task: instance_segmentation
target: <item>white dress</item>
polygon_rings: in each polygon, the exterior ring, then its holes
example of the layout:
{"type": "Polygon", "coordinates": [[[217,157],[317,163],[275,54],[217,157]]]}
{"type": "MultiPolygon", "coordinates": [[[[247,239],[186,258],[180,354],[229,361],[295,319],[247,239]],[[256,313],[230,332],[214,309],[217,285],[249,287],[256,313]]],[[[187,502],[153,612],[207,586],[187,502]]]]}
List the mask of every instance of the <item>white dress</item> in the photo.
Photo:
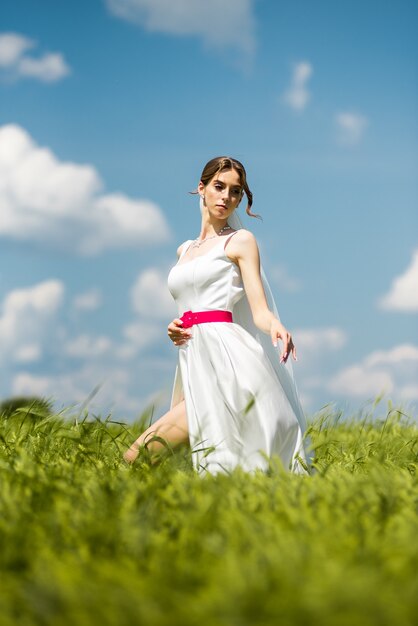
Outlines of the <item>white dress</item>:
{"type": "Polygon", "coordinates": [[[285,468],[303,474],[306,460],[303,444],[304,418],[292,394],[285,391],[281,381],[282,376],[281,367],[286,377],[285,366],[279,362],[279,348],[274,349],[277,362],[274,366],[261,345],[234,317],[234,309],[245,294],[239,267],[227,257],[225,247],[230,237],[224,237],[206,253],[188,261],[180,262],[192,241],[184,242],[179,262],[171,269],[168,278],[168,287],[177,304],[180,317],[185,311],[227,310],[232,312],[234,322],[214,322],[195,325],[191,328],[192,338],[178,348],[178,359],[171,403],[171,408],[184,399],[185,403],[193,464],[197,471],[211,473],[228,472],[238,465],[247,471],[268,468],[268,457],[278,454],[285,468]]]}

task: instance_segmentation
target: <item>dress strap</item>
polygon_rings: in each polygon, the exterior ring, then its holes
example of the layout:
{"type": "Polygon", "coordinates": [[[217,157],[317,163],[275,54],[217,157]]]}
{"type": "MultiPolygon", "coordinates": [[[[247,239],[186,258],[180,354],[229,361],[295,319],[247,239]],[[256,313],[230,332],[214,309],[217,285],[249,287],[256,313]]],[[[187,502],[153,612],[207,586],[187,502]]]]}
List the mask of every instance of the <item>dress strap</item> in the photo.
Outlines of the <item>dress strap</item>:
{"type": "Polygon", "coordinates": [[[180,260],[184,255],[189,248],[193,240],[186,240],[182,245],[182,249],[178,260],[180,260]]]}
{"type": "Polygon", "coordinates": [[[237,229],[236,231],[229,236],[228,236],[226,241],[224,245],[224,250],[226,250],[226,248],[230,240],[238,231],[237,229]]]}

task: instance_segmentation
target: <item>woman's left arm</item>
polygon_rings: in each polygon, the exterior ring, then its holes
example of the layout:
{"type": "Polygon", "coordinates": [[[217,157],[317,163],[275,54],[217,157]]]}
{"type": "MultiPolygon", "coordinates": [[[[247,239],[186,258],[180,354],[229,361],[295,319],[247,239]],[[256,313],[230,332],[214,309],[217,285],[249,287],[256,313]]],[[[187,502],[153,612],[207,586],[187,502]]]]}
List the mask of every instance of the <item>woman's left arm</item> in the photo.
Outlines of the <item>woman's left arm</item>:
{"type": "Polygon", "coordinates": [[[260,257],[257,242],[253,234],[242,228],[229,242],[227,248],[228,256],[239,266],[243,282],[255,325],[262,331],[270,335],[273,345],[277,346],[277,340],[282,339],[283,347],[280,358],[281,362],[286,362],[290,352],[296,361],[296,351],[291,335],[284,326],[269,309],[267,303],[260,272],[260,257]]]}

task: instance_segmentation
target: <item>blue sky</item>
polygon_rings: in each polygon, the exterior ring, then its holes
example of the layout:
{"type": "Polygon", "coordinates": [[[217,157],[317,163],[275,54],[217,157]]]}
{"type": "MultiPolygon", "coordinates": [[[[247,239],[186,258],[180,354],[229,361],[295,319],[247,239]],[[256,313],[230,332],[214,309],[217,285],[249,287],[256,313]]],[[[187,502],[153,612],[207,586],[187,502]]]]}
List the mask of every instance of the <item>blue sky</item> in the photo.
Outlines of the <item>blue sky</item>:
{"type": "Polygon", "coordinates": [[[18,394],[39,394],[54,397],[58,407],[81,403],[98,384],[101,388],[91,404],[92,410],[131,420],[154,401],[156,416],[168,406],[177,354],[165,330],[176,311],[165,284],[178,244],[199,234],[199,211],[196,198],[187,193],[196,187],[203,164],[215,155],[230,154],[245,163],[256,210],[264,221],[244,219],[245,225],[255,233],[284,323],[292,330],[300,354],[295,373],[308,415],[333,402],[355,411],[382,392],[403,406],[418,406],[418,326],[417,44],[415,34],[418,10],[416,2],[277,2],[270,0],[98,0],[94,2],[2,1],[0,16],[0,398],[18,394]]]}

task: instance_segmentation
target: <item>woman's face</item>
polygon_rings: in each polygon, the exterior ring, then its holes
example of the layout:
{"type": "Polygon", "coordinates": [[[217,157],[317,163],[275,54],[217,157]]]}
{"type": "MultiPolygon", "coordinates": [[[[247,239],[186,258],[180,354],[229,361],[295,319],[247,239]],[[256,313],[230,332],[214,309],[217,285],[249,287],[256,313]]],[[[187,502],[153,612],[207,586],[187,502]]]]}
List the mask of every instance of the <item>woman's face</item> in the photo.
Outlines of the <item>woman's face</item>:
{"type": "Polygon", "coordinates": [[[204,199],[205,205],[211,216],[221,220],[228,218],[238,206],[241,200],[243,193],[239,174],[235,169],[220,171],[209,182],[206,186],[200,181],[198,188],[200,194],[204,199]]]}

